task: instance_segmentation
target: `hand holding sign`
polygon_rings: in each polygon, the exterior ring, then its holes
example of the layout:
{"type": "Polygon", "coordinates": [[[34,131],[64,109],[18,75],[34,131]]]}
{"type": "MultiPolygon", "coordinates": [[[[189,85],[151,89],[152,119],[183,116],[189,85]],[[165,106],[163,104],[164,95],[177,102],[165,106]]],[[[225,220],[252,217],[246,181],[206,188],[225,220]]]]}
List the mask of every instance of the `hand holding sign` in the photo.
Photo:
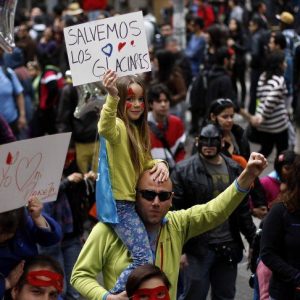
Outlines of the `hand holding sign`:
{"type": "Polygon", "coordinates": [[[74,86],[93,82],[101,80],[107,70],[110,69],[114,71],[120,76],[135,74],[150,71],[151,67],[150,60],[144,27],[142,11],[90,22],[65,28],[64,31],[65,39],[72,76],[74,86]]]}
{"type": "Polygon", "coordinates": [[[105,74],[103,78],[103,84],[109,94],[113,97],[119,96],[118,95],[118,90],[116,85],[117,75],[116,73],[110,70],[108,70],[105,74]]]}

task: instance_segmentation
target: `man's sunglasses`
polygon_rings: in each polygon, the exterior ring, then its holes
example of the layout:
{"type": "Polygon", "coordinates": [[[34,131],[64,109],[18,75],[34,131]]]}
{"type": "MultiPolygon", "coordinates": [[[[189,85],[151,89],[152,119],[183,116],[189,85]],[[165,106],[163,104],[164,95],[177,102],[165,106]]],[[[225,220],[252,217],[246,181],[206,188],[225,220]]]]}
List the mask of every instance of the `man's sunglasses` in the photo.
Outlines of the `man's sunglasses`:
{"type": "Polygon", "coordinates": [[[170,199],[173,193],[174,192],[166,191],[162,191],[158,193],[152,190],[141,190],[137,189],[137,193],[138,191],[144,199],[148,201],[153,201],[157,195],[159,199],[162,202],[166,201],[170,199]]]}

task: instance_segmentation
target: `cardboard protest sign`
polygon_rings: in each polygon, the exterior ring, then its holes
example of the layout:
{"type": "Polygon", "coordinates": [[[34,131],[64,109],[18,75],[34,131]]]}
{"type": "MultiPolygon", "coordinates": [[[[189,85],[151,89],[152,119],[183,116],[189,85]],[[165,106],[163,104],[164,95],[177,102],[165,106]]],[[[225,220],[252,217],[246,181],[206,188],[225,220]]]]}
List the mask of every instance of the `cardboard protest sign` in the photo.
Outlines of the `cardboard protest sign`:
{"type": "Polygon", "coordinates": [[[19,141],[0,146],[0,212],[3,212],[21,207],[25,205],[31,195],[37,196],[42,202],[55,201],[57,197],[59,186],[71,135],[71,133],[62,133],[64,134],[49,135],[37,138],[19,141]]]}
{"type": "Polygon", "coordinates": [[[150,60],[144,26],[142,12],[135,12],[114,17],[85,23],[64,28],[64,34],[72,76],[73,84],[75,86],[101,80],[107,69],[112,69],[120,76],[140,73],[150,71],[151,67],[150,60]]]}

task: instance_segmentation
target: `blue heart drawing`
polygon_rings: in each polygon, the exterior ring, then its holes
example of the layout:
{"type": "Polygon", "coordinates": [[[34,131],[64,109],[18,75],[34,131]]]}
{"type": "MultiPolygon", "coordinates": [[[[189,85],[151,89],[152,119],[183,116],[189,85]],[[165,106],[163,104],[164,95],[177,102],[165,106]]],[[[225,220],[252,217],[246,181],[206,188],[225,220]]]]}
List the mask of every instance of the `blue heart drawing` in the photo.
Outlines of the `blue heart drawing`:
{"type": "Polygon", "coordinates": [[[110,57],[112,53],[113,47],[111,43],[108,43],[107,45],[101,48],[101,50],[106,56],[110,57]]]}

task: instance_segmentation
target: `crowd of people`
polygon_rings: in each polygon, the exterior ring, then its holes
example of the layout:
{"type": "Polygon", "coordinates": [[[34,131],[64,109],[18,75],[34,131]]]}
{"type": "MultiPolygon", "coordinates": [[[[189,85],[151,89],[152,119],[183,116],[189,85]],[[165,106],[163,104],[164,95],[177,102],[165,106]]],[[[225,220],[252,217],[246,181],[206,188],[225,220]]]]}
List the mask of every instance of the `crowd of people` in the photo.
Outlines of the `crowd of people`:
{"type": "Polygon", "coordinates": [[[81,2],[61,1],[49,12],[44,4],[37,2],[30,10],[18,9],[15,16],[15,47],[12,53],[6,53],[0,47],[0,144],[65,132],[72,133],[56,202],[42,204],[37,197],[30,197],[26,207],[0,213],[0,299],[64,299],[143,300],[147,299],[180,300],[235,300],[239,264],[245,255],[249,256],[252,292],[248,299],[275,300],[300,299],[300,183],[300,1],[244,0],[215,1],[205,0],[185,1],[186,45],[183,49],[174,29],[174,3],[170,2],[156,18],[147,7],[142,7],[152,72],[120,77],[112,70],[107,70],[101,82],[73,87],[63,32],[64,27],[118,15],[114,7],[103,1],[86,1],[81,2]],[[265,176],[261,176],[275,147],[274,170],[265,176]],[[243,126],[234,123],[238,113],[245,121],[243,126]],[[250,153],[251,143],[259,144],[259,151],[250,153]],[[253,221],[254,217],[262,220],[258,229],[253,221]],[[193,147],[187,147],[187,138],[194,141],[193,147]],[[241,234],[247,243],[245,247],[241,234]]]}

